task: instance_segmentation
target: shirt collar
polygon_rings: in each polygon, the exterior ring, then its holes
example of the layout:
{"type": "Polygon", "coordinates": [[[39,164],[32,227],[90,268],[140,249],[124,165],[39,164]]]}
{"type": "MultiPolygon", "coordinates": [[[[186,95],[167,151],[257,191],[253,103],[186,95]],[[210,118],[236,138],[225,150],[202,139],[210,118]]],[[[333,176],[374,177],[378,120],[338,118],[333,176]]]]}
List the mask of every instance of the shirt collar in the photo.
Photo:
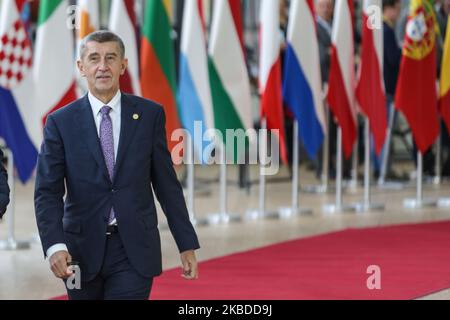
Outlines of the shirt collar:
{"type": "MultiPolygon", "coordinates": [[[[88,93],[88,97],[91,107],[93,111],[94,115],[98,115],[98,114],[103,106],[105,106],[105,104],[97,98],[89,91],[88,93]]],[[[107,105],[108,106],[113,110],[111,111],[117,111],[118,108],[120,103],[121,97],[121,92],[119,89],[116,94],[107,105]]]]}
{"type": "Polygon", "coordinates": [[[325,28],[330,35],[331,37],[332,32],[332,28],[331,24],[323,19],[323,18],[318,15],[316,16],[317,22],[317,23],[321,25],[321,26],[325,28]]]}

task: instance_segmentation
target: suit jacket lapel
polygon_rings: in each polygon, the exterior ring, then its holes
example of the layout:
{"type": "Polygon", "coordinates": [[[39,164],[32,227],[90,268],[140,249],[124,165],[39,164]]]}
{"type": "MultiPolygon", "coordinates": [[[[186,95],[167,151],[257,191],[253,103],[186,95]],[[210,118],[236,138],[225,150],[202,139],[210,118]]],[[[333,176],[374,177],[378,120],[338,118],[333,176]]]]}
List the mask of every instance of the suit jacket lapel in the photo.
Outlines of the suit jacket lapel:
{"type": "Polygon", "coordinates": [[[127,149],[131,142],[138,124],[140,121],[141,113],[136,106],[126,95],[122,93],[121,102],[121,127],[117,158],[115,168],[115,178],[120,167],[124,160],[126,153],[127,149]]]}
{"type": "Polygon", "coordinates": [[[92,109],[87,95],[81,99],[81,105],[78,113],[75,119],[77,125],[80,129],[80,135],[86,143],[90,151],[97,163],[100,169],[108,180],[110,180],[106,165],[102,151],[94,118],[93,119],[92,109]]]}

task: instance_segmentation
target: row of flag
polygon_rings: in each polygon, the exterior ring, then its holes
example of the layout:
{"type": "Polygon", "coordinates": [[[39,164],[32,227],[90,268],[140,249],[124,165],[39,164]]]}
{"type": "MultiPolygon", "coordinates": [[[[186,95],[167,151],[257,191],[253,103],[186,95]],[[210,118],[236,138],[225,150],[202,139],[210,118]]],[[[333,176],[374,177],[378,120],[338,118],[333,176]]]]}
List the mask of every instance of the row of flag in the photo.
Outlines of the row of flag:
{"type": "MultiPolygon", "coordinates": [[[[170,0],[146,1],[143,26],[138,34],[134,0],[112,0],[109,28],[124,40],[129,61],[128,71],[121,81],[122,90],[154,100],[162,104],[166,110],[169,147],[173,147],[170,137],[173,130],[182,127],[194,134],[196,121],[200,121],[203,130],[217,128],[225,138],[225,129],[248,129],[252,127],[251,96],[243,39],[241,0],[215,0],[208,46],[201,0],[184,0],[184,7],[179,66],[179,82],[176,81],[175,58],[170,19],[170,0]]],[[[42,139],[42,126],[47,114],[63,106],[76,98],[77,76],[74,67],[73,33],[67,24],[68,0],[41,0],[36,41],[33,54],[25,25],[19,16],[27,0],[3,0],[0,23],[0,133],[14,154],[20,179],[26,182],[31,175],[36,162],[37,152],[42,139]]],[[[314,4],[314,0],[291,0],[283,71],[280,50],[282,39],[279,28],[279,0],[262,0],[260,22],[259,92],[261,97],[261,118],[265,120],[268,129],[277,129],[282,160],[287,163],[287,150],[284,128],[284,104],[288,107],[300,125],[300,137],[309,155],[315,157],[322,144],[327,129],[319,59],[314,4]]],[[[386,135],[387,120],[383,72],[383,31],[371,26],[371,7],[381,8],[381,0],[364,0],[361,60],[358,71],[355,72],[353,10],[353,0],[336,0],[332,38],[331,63],[327,100],[335,120],[342,130],[344,155],[348,157],[351,153],[357,136],[357,115],[359,111],[369,117],[377,154],[381,152],[386,135]]],[[[436,139],[438,132],[438,99],[435,84],[435,19],[430,0],[412,0],[396,101],[396,105],[405,115],[410,124],[419,150],[425,152],[436,139]]],[[[77,45],[83,37],[99,28],[98,1],[79,0],[80,15],[77,45]]],[[[440,91],[440,112],[450,129],[450,41],[447,35],[440,91]]],[[[203,140],[195,145],[196,152],[202,158],[203,140]]]]}

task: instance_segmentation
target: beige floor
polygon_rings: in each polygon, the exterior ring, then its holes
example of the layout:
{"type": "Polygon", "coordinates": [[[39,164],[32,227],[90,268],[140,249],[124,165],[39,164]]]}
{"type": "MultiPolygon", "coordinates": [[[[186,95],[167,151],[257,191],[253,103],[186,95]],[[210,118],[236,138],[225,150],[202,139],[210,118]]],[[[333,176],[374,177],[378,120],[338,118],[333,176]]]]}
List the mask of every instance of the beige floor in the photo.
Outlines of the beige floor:
{"type": "MultiPolygon", "coordinates": [[[[373,201],[386,204],[386,210],[360,213],[323,214],[322,205],[333,202],[335,197],[333,191],[320,195],[300,193],[301,204],[314,210],[312,215],[299,216],[286,219],[248,221],[223,225],[197,227],[202,248],[198,253],[199,260],[203,260],[291,239],[326,233],[351,227],[362,227],[444,220],[450,219],[450,209],[431,208],[418,210],[407,210],[403,208],[402,202],[405,197],[413,197],[416,191],[413,184],[402,190],[372,188],[373,201]]],[[[45,299],[66,293],[62,283],[53,277],[43,256],[37,237],[33,205],[33,182],[25,186],[16,183],[16,237],[20,239],[31,240],[31,249],[18,251],[0,251],[0,299],[45,299]]],[[[204,183],[209,179],[216,179],[219,175],[219,167],[206,167],[196,169],[196,178],[203,182],[198,190],[195,204],[198,217],[201,218],[218,209],[218,183],[204,183]]],[[[229,211],[243,215],[249,210],[257,208],[258,202],[258,187],[254,184],[249,193],[236,187],[236,168],[229,167],[229,211]]],[[[267,209],[275,210],[290,203],[290,183],[286,180],[269,178],[267,189],[267,209]]],[[[179,257],[173,240],[169,232],[161,229],[164,269],[179,266],[179,257]]],[[[425,196],[434,198],[450,196],[450,185],[447,181],[439,187],[429,183],[424,186],[425,196]]],[[[362,196],[362,188],[348,189],[344,192],[344,203],[358,202],[362,196]]],[[[302,185],[316,183],[309,171],[300,170],[302,185]]],[[[423,298],[425,299],[450,299],[450,289],[423,298]]],[[[4,220],[0,225],[0,239],[5,239],[8,225],[4,220]]],[[[252,179],[257,180],[257,168],[252,168],[252,179]]],[[[286,170],[280,172],[277,178],[288,177],[286,170]]]]}

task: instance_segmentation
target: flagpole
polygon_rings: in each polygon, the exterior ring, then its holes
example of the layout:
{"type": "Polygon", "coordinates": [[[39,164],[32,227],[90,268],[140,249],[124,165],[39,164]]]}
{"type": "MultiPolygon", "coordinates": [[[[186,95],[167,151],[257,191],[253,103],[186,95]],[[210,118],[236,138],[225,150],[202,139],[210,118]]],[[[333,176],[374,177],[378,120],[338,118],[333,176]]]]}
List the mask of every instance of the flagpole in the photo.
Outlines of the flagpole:
{"type": "Polygon", "coordinates": [[[357,137],[353,151],[352,160],[351,179],[347,185],[354,192],[355,192],[358,186],[358,152],[359,138],[357,137]]]}
{"type": "Polygon", "coordinates": [[[280,217],[283,218],[289,218],[295,215],[300,214],[312,214],[312,210],[305,208],[300,208],[299,205],[299,123],[297,119],[294,119],[293,128],[293,147],[292,180],[292,203],[291,207],[283,207],[279,209],[280,217]]]}
{"type": "Polygon", "coordinates": [[[191,223],[195,226],[204,225],[208,224],[208,221],[204,219],[197,219],[195,212],[195,184],[194,177],[195,173],[194,160],[195,159],[194,154],[193,139],[188,134],[187,141],[187,151],[188,155],[187,157],[188,161],[187,166],[187,206],[191,223]]]}
{"type": "Polygon", "coordinates": [[[370,186],[371,178],[370,180],[371,174],[370,170],[371,162],[371,152],[370,125],[370,121],[367,116],[365,119],[365,125],[364,129],[365,133],[364,144],[365,148],[365,152],[364,161],[365,159],[364,168],[364,193],[363,202],[356,204],[356,210],[359,212],[366,212],[372,210],[384,210],[385,207],[384,204],[379,203],[371,203],[371,190],[370,186]]]}
{"type": "Polygon", "coordinates": [[[212,214],[207,217],[208,223],[213,225],[222,224],[227,224],[232,221],[240,221],[241,217],[236,214],[229,214],[227,207],[227,171],[226,152],[226,148],[225,144],[220,144],[222,145],[218,148],[221,155],[220,172],[219,200],[219,213],[212,214]]]}
{"type": "Polygon", "coordinates": [[[7,239],[0,241],[0,250],[8,250],[6,251],[29,249],[30,247],[30,241],[20,241],[16,240],[15,235],[15,190],[14,167],[14,161],[13,154],[11,150],[7,149],[6,153],[8,161],[7,163],[8,179],[8,184],[10,188],[10,204],[8,210],[6,214],[6,219],[8,224],[7,239]]]}
{"type": "Polygon", "coordinates": [[[433,183],[436,185],[440,185],[441,183],[441,154],[442,150],[441,137],[442,133],[440,127],[439,134],[436,144],[436,150],[435,169],[435,176],[433,180],[433,183]]]}
{"type": "Polygon", "coordinates": [[[265,201],[266,193],[266,184],[265,165],[262,158],[267,156],[267,140],[268,136],[267,131],[267,121],[266,117],[262,117],[261,121],[261,125],[262,135],[260,135],[261,141],[259,141],[260,145],[259,159],[260,165],[259,172],[259,202],[258,209],[254,210],[250,210],[246,213],[245,218],[247,220],[253,220],[261,218],[276,218],[279,216],[278,212],[266,211],[266,205],[265,201]]]}
{"type": "Polygon", "coordinates": [[[387,183],[386,180],[389,159],[391,155],[390,153],[392,140],[392,136],[395,117],[397,112],[393,103],[390,104],[389,118],[389,122],[387,131],[386,140],[384,147],[383,146],[384,151],[382,154],[382,162],[380,171],[380,175],[377,183],[379,188],[386,189],[394,189],[399,190],[404,189],[404,183],[395,183],[393,182],[387,183]]]}
{"type": "Polygon", "coordinates": [[[303,191],[307,193],[318,194],[323,194],[328,192],[329,178],[329,155],[330,139],[329,132],[330,110],[326,104],[327,84],[325,84],[325,89],[323,93],[323,97],[325,110],[324,114],[325,116],[325,123],[326,129],[324,133],[324,138],[322,146],[322,162],[321,181],[321,185],[308,185],[302,188],[303,191]]]}
{"type": "Polygon", "coordinates": [[[423,155],[419,150],[417,153],[417,171],[416,194],[416,199],[405,199],[403,204],[404,208],[411,209],[419,209],[425,207],[430,207],[437,206],[437,201],[432,199],[424,199],[423,196],[423,155]]]}

